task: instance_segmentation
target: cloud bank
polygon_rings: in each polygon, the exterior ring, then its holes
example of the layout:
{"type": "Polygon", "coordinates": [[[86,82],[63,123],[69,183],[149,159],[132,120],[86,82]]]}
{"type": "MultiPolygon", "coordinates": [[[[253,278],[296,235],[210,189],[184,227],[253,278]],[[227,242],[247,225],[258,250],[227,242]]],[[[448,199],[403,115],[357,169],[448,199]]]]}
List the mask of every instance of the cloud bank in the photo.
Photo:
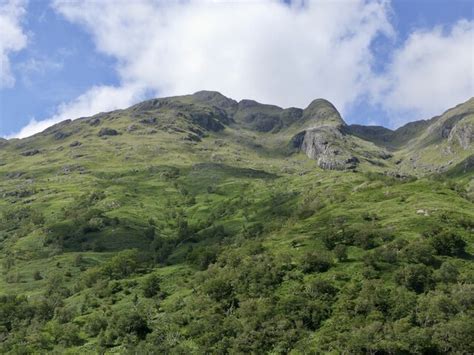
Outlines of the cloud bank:
{"type": "Polygon", "coordinates": [[[204,89],[215,90],[235,99],[250,98],[283,106],[305,106],[316,97],[324,97],[332,101],[342,110],[355,99],[372,75],[371,65],[374,59],[370,49],[373,39],[380,34],[391,35],[392,29],[387,17],[388,9],[385,1],[317,2],[289,5],[276,1],[218,3],[203,1],[174,2],[140,1],[58,1],[53,2],[53,8],[71,22],[83,27],[92,37],[98,51],[118,60],[116,70],[122,84],[117,87],[95,86],[72,102],[60,106],[56,115],[44,121],[32,121],[13,137],[26,137],[64,119],[90,115],[103,111],[126,107],[142,99],[145,92],[158,96],[187,94],[204,89]]]}
{"type": "Polygon", "coordinates": [[[38,132],[44,127],[64,119],[90,115],[103,111],[126,107],[144,98],[144,93],[160,96],[188,94],[203,89],[220,91],[225,95],[236,99],[249,98],[286,107],[290,106],[305,107],[314,98],[323,97],[333,102],[344,114],[355,101],[364,97],[388,112],[393,126],[440,112],[474,95],[473,48],[473,22],[461,21],[450,28],[425,29],[413,33],[398,48],[394,48],[396,34],[390,22],[392,12],[389,2],[384,0],[326,1],[297,2],[290,5],[278,1],[264,0],[257,2],[215,2],[196,0],[177,2],[162,2],[151,0],[121,1],[97,1],[54,0],[52,4],[55,11],[90,34],[98,52],[116,59],[116,71],[120,82],[119,86],[95,86],[72,102],[60,106],[56,115],[46,121],[33,122],[13,136],[23,137],[38,132]],[[384,72],[374,72],[373,65],[375,60],[372,44],[383,35],[392,45],[390,60],[384,72]]]}
{"type": "Polygon", "coordinates": [[[27,43],[27,37],[21,26],[21,20],[26,12],[25,7],[27,2],[23,0],[0,0],[0,89],[5,88],[13,87],[15,83],[15,79],[11,71],[11,67],[9,55],[26,47],[27,43]]]}
{"type": "Polygon", "coordinates": [[[379,79],[381,86],[377,86],[373,94],[377,101],[383,103],[385,108],[389,111],[393,125],[397,126],[414,119],[428,118],[441,113],[447,109],[466,100],[474,94],[474,21],[461,20],[449,28],[437,27],[431,30],[422,30],[412,33],[402,47],[395,50],[392,61],[387,72],[379,79]]]}
{"type": "Polygon", "coordinates": [[[18,132],[5,138],[24,138],[44,130],[50,126],[67,119],[74,119],[89,116],[100,112],[109,111],[122,107],[130,106],[139,100],[141,93],[139,88],[125,87],[98,86],[90,89],[85,93],[70,103],[63,104],[57,109],[57,113],[52,117],[47,119],[38,121],[34,119],[32,120],[18,132]]]}

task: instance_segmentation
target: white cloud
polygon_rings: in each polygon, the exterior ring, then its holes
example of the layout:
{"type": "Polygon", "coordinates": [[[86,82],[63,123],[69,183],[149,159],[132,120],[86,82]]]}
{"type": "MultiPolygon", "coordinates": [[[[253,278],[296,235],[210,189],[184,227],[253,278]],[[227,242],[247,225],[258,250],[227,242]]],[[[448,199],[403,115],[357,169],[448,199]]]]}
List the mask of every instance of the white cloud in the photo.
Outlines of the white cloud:
{"type": "Polygon", "coordinates": [[[372,40],[381,32],[390,32],[391,28],[387,18],[387,4],[383,1],[357,1],[343,2],[311,1],[304,5],[289,6],[277,1],[243,2],[224,2],[190,1],[186,2],[128,1],[109,2],[91,1],[87,3],[55,0],[55,9],[71,21],[82,25],[92,34],[99,51],[119,59],[118,72],[124,82],[137,82],[161,95],[186,94],[204,89],[217,90],[236,99],[251,98],[284,106],[306,106],[313,98],[325,96],[342,109],[355,98],[366,80],[370,77],[372,57],[370,46],[372,40]]]}
{"type": "MultiPolygon", "coordinates": [[[[61,120],[124,107],[143,99],[145,92],[158,96],[188,94],[202,89],[215,90],[235,99],[250,98],[263,102],[287,106],[305,107],[313,98],[324,97],[333,102],[343,113],[357,100],[368,96],[393,116],[391,124],[397,127],[408,119],[421,118],[440,112],[472,95],[472,61],[473,55],[472,22],[459,22],[450,32],[439,28],[415,32],[393,54],[393,60],[385,73],[376,75],[373,70],[374,55],[370,45],[380,35],[392,37],[394,33],[389,18],[392,14],[388,0],[327,1],[323,0],[303,1],[290,5],[273,0],[220,2],[200,0],[179,1],[133,0],[102,1],[96,0],[53,0],[53,8],[69,21],[82,27],[90,33],[98,51],[115,59],[117,75],[121,84],[116,87],[101,86],[93,88],[71,103],[60,106],[56,115],[47,121],[50,125],[61,120]]],[[[19,134],[23,136],[37,132],[45,126],[41,121],[31,123],[19,134]]]]}
{"type": "Polygon", "coordinates": [[[390,113],[392,125],[398,126],[412,120],[427,118],[440,114],[447,109],[467,100],[474,95],[474,21],[461,20],[453,25],[450,29],[439,27],[429,30],[420,30],[412,33],[402,47],[394,52],[393,59],[386,74],[382,76],[375,87],[376,98],[390,113]]]}
{"type": "Polygon", "coordinates": [[[102,86],[93,87],[73,101],[69,103],[61,105],[57,110],[57,114],[50,118],[38,121],[33,119],[24,127],[20,131],[6,137],[7,139],[12,138],[24,138],[42,131],[52,125],[67,119],[79,118],[106,111],[110,111],[122,106],[126,107],[132,105],[142,95],[141,88],[137,86],[131,85],[122,87],[102,86]]]}
{"type": "Polygon", "coordinates": [[[143,92],[151,92],[158,96],[188,94],[202,89],[216,90],[235,99],[250,98],[283,106],[306,106],[313,98],[324,97],[335,103],[342,111],[358,96],[372,76],[371,66],[373,59],[370,46],[375,37],[382,33],[391,35],[392,29],[387,17],[388,6],[385,0],[339,2],[317,1],[303,2],[289,6],[278,1],[264,0],[257,2],[212,2],[196,0],[185,2],[161,2],[150,0],[124,1],[85,1],[55,0],[52,7],[70,21],[80,25],[91,33],[98,51],[118,59],[117,71],[122,83],[119,87],[94,87],[71,103],[60,106],[56,115],[44,121],[33,120],[19,132],[10,137],[24,137],[34,134],[59,121],[90,115],[103,111],[126,107],[143,98],[143,92]]]}
{"type": "Polygon", "coordinates": [[[27,41],[27,37],[21,26],[21,20],[25,13],[26,0],[0,0],[0,89],[11,87],[15,84],[15,79],[12,74],[9,56],[12,52],[18,51],[26,47],[27,41]]]}

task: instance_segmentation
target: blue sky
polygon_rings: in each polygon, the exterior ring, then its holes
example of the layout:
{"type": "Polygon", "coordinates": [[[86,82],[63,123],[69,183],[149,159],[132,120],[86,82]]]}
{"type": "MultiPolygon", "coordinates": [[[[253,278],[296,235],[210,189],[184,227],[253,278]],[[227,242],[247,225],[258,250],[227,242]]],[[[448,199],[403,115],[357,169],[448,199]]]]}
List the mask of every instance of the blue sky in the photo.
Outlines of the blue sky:
{"type": "Polygon", "coordinates": [[[46,0],[0,0],[0,137],[24,137],[35,133],[58,121],[125,107],[149,97],[191,93],[201,89],[216,90],[236,99],[249,98],[282,106],[306,107],[313,98],[324,97],[334,102],[349,123],[374,124],[396,127],[412,120],[428,118],[474,95],[474,2],[467,0],[320,1],[285,3],[270,1],[221,3],[198,1],[176,3],[147,0],[84,1],[46,0]]]}

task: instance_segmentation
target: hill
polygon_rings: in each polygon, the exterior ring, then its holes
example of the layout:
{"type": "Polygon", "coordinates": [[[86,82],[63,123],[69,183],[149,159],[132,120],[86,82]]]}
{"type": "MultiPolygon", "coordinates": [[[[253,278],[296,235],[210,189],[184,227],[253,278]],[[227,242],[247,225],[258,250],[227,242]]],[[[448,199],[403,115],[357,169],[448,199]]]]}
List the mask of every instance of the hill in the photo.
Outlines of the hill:
{"type": "Polygon", "coordinates": [[[347,125],[335,107],[325,99],[314,100],[306,109],[282,108],[249,100],[236,101],[215,92],[202,91],[192,95],[149,100],[125,109],[62,122],[30,138],[0,141],[0,353],[159,353],[426,353],[472,353],[474,272],[474,189],[472,167],[473,99],[430,120],[409,124],[394,131],[383,128],[347,125]]]}

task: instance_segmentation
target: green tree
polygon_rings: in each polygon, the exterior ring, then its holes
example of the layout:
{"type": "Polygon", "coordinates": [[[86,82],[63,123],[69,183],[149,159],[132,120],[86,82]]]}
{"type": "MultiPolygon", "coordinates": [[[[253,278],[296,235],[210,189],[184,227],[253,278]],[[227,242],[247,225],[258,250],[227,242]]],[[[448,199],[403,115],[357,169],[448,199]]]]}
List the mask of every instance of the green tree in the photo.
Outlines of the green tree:
{"type": "Polygon", "coordinates": [[[302,268],[305,273],[316,272],[324,272],[328,270],[333,265],[332,259],[330,255],[326,253],[316,252],[309,252],[304,255],[302,262],[302,268]]]}
{"type": "Polygon", "coordinates": [[[142,284],[142,290],[144,297],[150,298],[156,296],[160,291],[160,279],[157,275],[153,274],[152,274],[147,277],[144,280],[142,284]]]}
{"type": "Polygon", "coordinates": [[[347,248],[346,246],[342,244],[337,244],[339,245],[336,245],[333,251],[334,253],[336,258],[341,262],[348,261],[347,248]]]}
{"type": "Polygon", "coordinates": [[[452,231],[443,230],[430,238],[430,242],[439,255],[444,255],[453,256],[458,255],[462,255],[465,251],[466,243],[460,235],[452,231]]]}

